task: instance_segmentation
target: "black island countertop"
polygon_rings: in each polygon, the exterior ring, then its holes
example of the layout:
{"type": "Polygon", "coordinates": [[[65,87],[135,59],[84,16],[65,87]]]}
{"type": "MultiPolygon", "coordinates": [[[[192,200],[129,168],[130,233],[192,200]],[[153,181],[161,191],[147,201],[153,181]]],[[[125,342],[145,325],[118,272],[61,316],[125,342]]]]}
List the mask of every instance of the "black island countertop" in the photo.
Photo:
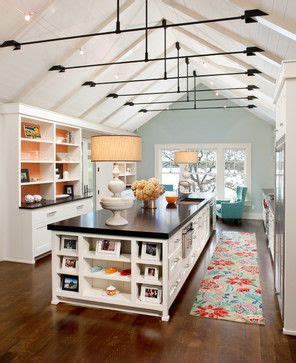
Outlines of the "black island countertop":
{"type": "Polygon", "coordinates": [[[196,214],[210,202],[213,197],[212,194],[203,194],[199,193],[191,197],[205,199],[198,204],[176,204],[174,207],[168,206],[164,197],[160,197],[156,202],[157,208],[153,210],[143,209],[140,202],[136,201],[133,207],[123,212],[122,216],[128,220],[128,225],[122,226],[109,226],[105,224],[106,219],[111,215],[111,211],[102,210],[90,213],[80,216],[68,219],[48,225],[48,230],[82,233],[137,237],[152,238],[168,239],[190,220],[196,214]]]}
{"type": "Polygon", "coordinates": [[[61,198],[56,200],[49,200],[45,199],[40,202],[32,203],[30,203],[22,202],[20,206],[19,205],[19,209],[27,209],[32,210],[56,205],[66,203],[77,201],[90,198],[94,197],[90,194],[85,194],[87,195],[79,195],[72,197],[61,198]]]}

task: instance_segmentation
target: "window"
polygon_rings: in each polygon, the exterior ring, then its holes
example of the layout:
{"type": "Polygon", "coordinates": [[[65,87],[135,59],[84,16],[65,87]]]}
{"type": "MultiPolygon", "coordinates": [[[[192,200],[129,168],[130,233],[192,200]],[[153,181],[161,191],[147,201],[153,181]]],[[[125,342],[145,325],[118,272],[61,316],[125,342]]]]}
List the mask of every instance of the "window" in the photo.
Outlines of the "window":
{"type": "Polygon", "coordinates": [[[232,199],[235,195],[236,186],[244,184],[248,187],[248,195],[251,191],[251,148],[249,144],[176,144],[174,145],[155,145],[156,167],[156,171],[155,175],[159,178],[162,184],[171,186],[175,190],[177,190],[181,171],[183,167],[174,163],[174,152],[177,150],[197,150],[199,158],[199,162],[195,165],[191,165],[190,169],[191,177],[195,184],[196,191],[205,192],[215,192],[218,199],[232,199]]]}
{"type": "Polygon", "coordinates": [[[235,197],[236,193],[236,187],[240,185],[246,185],[246,151],[243,149],[224,149],[224,171],[225,175],[224,180],[224,195],[226,199],[231,199],[235,197]]]}

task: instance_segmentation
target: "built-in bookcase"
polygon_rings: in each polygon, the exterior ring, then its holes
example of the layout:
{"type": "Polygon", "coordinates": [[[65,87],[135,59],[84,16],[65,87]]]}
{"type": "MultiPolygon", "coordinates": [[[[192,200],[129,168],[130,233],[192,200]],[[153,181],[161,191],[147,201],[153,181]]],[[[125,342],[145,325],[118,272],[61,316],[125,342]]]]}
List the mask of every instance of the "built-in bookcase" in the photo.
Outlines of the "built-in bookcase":
{"type": "Polygon", "coordinates": [[[55,200],[59,195],[64,194],[64,189],[66,185],[73,185],[74,195],[81,195],[81,129],[76,127],[59,124],[49,121],[45,121],[41,119],[25,117],[20,117],[19,122],[19,133],[20,137],[19,146],[19,206],[23,202],[27,194],[40,194],[44,199],[51,200],[55,200]],[[25,129],[26,125],[37,126],[39,135],[33,139],[25,135],[25,129]],[[22,180],[23,173],[28,173],[29,180],[22,180]],[[64,171],[67,177],[65,180],[64,176],[64,171]]]}
{"type": "Polygon", "coordinates": [[[132,183],[136,180],[136,165],[138,165],[134,162],[120,162],[119,164],[118,162],[120,174],[119,177],[126,185],[128,187],[130,187],[132,183]]]}

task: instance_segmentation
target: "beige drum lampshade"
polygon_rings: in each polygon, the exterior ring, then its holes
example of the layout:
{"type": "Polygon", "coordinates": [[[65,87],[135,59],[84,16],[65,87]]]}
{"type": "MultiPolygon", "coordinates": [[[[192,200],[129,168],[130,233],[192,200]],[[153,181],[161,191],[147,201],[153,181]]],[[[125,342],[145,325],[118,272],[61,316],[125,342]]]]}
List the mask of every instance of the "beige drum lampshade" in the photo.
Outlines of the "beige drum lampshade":
{"type": "Polygon", "coordinates": [[[193,151],[176,151],[174,154],[174,162],[177,164],[193,164],[198,162],[198,157],[197,152],[193,151]]]}
{"type": "Polygon", "coordinates": [[[141,137],[136,135],[100,135],[91,137],[91,160],[94,162],[98,162],[129,161],[133,162],[140,161],[142,157],[141,137]]]}

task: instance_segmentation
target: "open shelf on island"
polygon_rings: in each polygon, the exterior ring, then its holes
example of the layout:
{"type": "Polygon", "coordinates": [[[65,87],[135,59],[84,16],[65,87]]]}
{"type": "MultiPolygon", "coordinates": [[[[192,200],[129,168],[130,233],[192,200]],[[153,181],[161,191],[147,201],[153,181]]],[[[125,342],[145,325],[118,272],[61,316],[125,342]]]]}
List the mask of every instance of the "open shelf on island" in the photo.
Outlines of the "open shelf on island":
{"type": "Polygon", "coordinates": [[[78,252],[74,251],[73,252],[71,251],[64,251],[60,250],[62,251],[58,251],[57,255],[59,256],[74,257],[78,257],[78,252]]]}
{"type": "Polygon", "coordinates": [[[136,263],[148,265],[155,265],[160,266],[162,265],[162,261],[151,260],[147,260],[146,258],[146,260],[141,258],[137,258],[136,261],[136,263]]]}
{"type": "Polygon", "coordinates": [[[56,294],[59,298],[59,296],[67,298],[77,298],[80,295],[79,292],[74,291],[70,291],[59,289],[56,290],[56,294]]]}
{"type": "Polygon", "coordinates": [[[85,289],[84,289],[82,297],[85,299],[89,298],[90,300],[105,303],[121,305],[130,305],[131,303],[131,295],[130,293],[126,293],[120,292],[114,296],[110,296],[106,294],[105,290],[97,288],[87,288],[85,289]]]}
{"type": "Polygon", "coordinates": [[[154,310],[161,311],[163,310],[163,307],[161,303],[145,302],[141,301],[139,298],[136,300],[136,304],[144,308],[146,308],[150,310],[154,310]]]}
{"type": "Polygon", "coordinates": [[[105,270],[100,270],[102,271],[94,272],[95,273],[88,271],[83,274],[84,277],[88,278],[92,278],[105,280],[109,280],[127,282],[131,282],[131,276],[122,276],[119,271],[112,274],[108,274],[103,271],[105,270]]]}
{"type": "Polygon", "coordinates": [[[136,278],[136,282],[142,284],[149,285],[153,285],[162,286],[162,278],[161,278],[157,280],[150,279],[146,278],[142,275],[140,275],[136,278]]]}
{"type": "MultiPolygon", "coordinates": [[[[63,275],[68,275],[77,276],[79,275],[78,271],[71,271],[70,269],[64,270],[66,269],[59,269],[57,272],[58,274],[63,275]]],[[[70,255],[69,257],[71,257],[70,255]]]]}
{"type": "Polygon", "coordinates": [[[88,251],[83,257],[86,259],[91,259],[100,260],[120,262],[130,263],[131,261],[131,256],[130,254],[126,254],[124,253],[119,256],[106,255],[102,254],[99,255],[94,252],[96,251],[88,251]]]}

